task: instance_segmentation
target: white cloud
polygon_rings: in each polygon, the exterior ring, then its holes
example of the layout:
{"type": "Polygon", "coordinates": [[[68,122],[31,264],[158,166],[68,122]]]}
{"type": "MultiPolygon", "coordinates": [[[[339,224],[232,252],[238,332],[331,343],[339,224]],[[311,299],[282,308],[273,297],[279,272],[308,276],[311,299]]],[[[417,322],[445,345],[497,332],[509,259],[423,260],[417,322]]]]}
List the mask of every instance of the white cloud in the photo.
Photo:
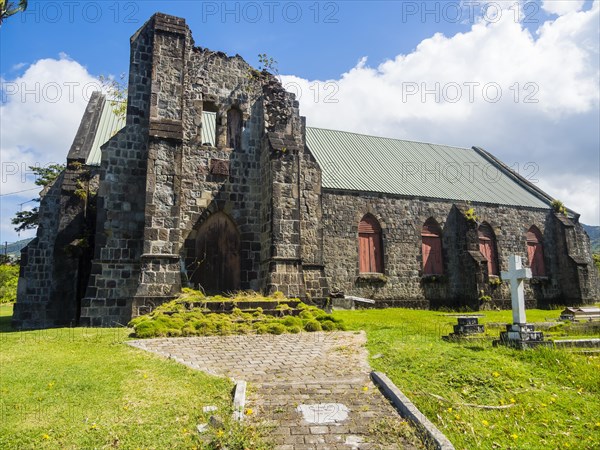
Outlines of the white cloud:
{"type": "MultiPolygon", "coordinates": [[[[37,196],[40,188],[35,186],[33,176],[27,168],[33,165],[43,166],[52,163],[65,163],[67,154],[77,130],[91,92],[98,89],[101,85],[81,64],[68,58],[65,54],[61,54],[58,59],[49,58],[39,60],[29,66],[21,76],[13,79],[1,79],[0,130],[1,179],[0,184],[0,194],[6,194],[19,191],[27,191],[14,195],[0,197],[0,230],[3,240],[16,240],[17,237],[9,220],[20,208],[19,204],[37,196]]],[[[23,208],[31,207],[33,203],[26,203],[23,208]]],[[[30,236],[32,232],[26,232],[20,236],[30,236]]]]}
{"type": "MultiPolygon", "coordinates": [[[[91,92],[98,89],[101,85],[82,65],[61,54],[59,59],[42,59],[29,66],[20,77],[10,80],[2,80],[2,97],[3,103],[0,107],[0,115],[3,119],[0,123],[0,148],[2,156],[2,176],[1,189],[3,193],[12,192],[34,187],[32,177],[26,173],[28,165],[45,165],[51,163],[64,163],[91,92]]],[[[20,198],[29,197],[32,193],[23,193],[20,198]]]]}
{"type": "Polygon", "coordinates": [[[467,32],[448,37],[438,33],[420,43],[412,53],[399,56],[370,68],[365,57],[337,80],[307,80],[291,76],[281,77],[289,90],[300,93],[301,113],[306,116],[308,125],[462,146],[482,146],[509,164],[533,162],[540,166],[538,177],[551,194],[581,213],[583,223],[598,224],[598,171],[599,69],[598,64],[599,2],[595,1],[589,10],[570,13],[544,23],[533,34],[511,15],[503,15],[497,23],[478,22],[467,32]],[[576,195],[579,187],[587,193],[585,201],[576,195]],[[495,99],[498,88],[503,95],[495,99]],[[330,94],[329,102],[325,101],[325,94],[330,94]]]}
{"type": "Polygon", "coordinates": [[[581,10],[586,0],[543,0],[541,5],[542,9],[551,14],[562,15],[567,14],[573,12],[577,12],[581,10]]]}
{"type": "Polygon", "coordinates": [[[598,201],[598,197],[600,194],[600,180],[588,178],[579,179],[574,183],[570,174],[565,176],[558,175],[546,180],[540,180],[539,187],[547,192],[551,192],[554,196],[562,201],[571,209],[581,214],[581,221],[586,224],[595,225],[600,225],[600,207],[598,201]]]}
{"type": "Polygon", "coordinates": [[[17,71],[27,66],[26,65],[25,63],[16,63],[18,64],[14,64],[11,68],[11,71],[17,71]]]}

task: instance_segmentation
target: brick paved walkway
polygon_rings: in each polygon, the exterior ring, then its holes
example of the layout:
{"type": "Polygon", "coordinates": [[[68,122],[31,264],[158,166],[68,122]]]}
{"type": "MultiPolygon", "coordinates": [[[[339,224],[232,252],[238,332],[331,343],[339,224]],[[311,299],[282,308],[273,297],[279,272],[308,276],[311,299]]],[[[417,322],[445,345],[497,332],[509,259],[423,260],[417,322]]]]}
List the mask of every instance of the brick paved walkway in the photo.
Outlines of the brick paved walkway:
{"type": "Polygon", "coordinates": [[[207,337],[167,338],[130,341],[130,345],[168,357],[188,366],[211,374],[245,380],[249,383],[249,395],[247,407],[253,409],[252,420],[269,420],[276,425],[272,433],[277,450],[339,449],[415,449],[412,445],[403,442],[382,445],[369,430],[383,420],[401,421],[396,412],[370,380],[364,332],[334,332],[273,335],[216,336],[207,337]]]}

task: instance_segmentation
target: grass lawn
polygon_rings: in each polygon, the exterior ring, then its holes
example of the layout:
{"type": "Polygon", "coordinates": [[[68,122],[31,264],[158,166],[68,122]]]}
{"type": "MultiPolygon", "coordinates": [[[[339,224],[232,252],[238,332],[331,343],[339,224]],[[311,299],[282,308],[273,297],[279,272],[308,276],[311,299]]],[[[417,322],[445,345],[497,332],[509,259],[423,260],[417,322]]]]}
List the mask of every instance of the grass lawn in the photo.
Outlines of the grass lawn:
{"type": "MultiPolygon", "coordinates": [[[[440,336],[450,333],[457,319],[440,312],[397,309],[379,310],[337,311],[333,315],[344,320],[349,329],[366,329],[372,368],[387,374],[393,381],[447,436],[457,449],[600,449],[600,357],[577,354],[565,350],[543,349],[519,351],[502,347],[492,348],[492,335],[497,337],[500,329],[489,330],[486,338],[472,342],[449,343],[442,340],[440,336]],[[505,409],[482,409],[464,404],[496,406],[513,405],[505,409]]],[[[557,319],[561,310],[527,310],[528,322],[541,322],[557,319]]],[[[510,311],[485,311],[480,323],[512,322],[510,311]]]]}
{"type": "Polygon", "coordinates": [[[82,448],[165,449],[174,448],[189,449],[201,446],[195,425],[206,421],[201,408],[206,405],[215,405],[225,409],[230,406],[232,385],[227,380],[214,377],[187,368],[177,363],[159,358],[123,344],[129,331],[122,329],[99,329],[69,328],[22,332],[15,332],[10,329],[11,305],[0,305],[0,449],[78,449],[82,448]]]}

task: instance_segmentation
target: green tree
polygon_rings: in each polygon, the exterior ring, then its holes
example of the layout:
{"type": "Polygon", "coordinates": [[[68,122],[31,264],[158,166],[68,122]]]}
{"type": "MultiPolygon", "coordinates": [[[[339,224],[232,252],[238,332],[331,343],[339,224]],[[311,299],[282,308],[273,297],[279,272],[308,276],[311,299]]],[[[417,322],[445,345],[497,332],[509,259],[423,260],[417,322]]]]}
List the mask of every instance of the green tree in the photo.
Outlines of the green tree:
{"type": "MultiPolygon", "coordinates": [[[[36,177],[35,185],[36,185],[45,187],[52,183],[62,172],[65,168],[65,165],[59,164],[53,164],[46,167],[29,166],[29,169],[35,173],[36,177]]],[[[29,229],[36,228],[39,222],[39,207],[35,206],[31,211],[23,211],[17,212],[11,223],[16,226],[15,231],[20,232],[29,229]]],[[[36,198],[31,200],[39,202],[41,198],[36,198]]]]}
{"type": "Polygon", "coordinates": [[[0,303],[10,303],[16,301],[17,287],[19,272],[19,266],[11,264],[2,264],[0,267],[0,303]]]}
{"type": "Polygon", "coordinates": [[[600,254],[593,254],[593,257],[594,263],[599,272],[600,272],[600,254]]]}
{"type": "Polygon", "coordinates": [[[99,79],[107,93],[114,114],[121,119],[125,119],[127,108],[127,94],[128,96],[127,85],[124,72],[119,76],[119,80],[101,75],[100,75],[99,79]]]}
{"type": "Polygon", "coordinates": [[[20,0],[16,6],[14,2],[8,2],[5,0],[0,0],[0,27],[5,19],[19,12],[23,12],[27,9],[28,1],[26,0],[20,0]]]}

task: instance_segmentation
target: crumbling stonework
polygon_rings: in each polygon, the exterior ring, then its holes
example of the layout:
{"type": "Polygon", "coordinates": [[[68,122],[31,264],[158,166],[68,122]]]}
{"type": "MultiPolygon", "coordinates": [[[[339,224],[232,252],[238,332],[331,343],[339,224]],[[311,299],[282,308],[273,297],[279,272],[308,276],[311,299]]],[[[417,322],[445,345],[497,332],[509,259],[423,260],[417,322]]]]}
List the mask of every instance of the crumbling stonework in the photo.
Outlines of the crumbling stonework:
{"type": "MultiPolygon", "coordinates": [[[[69,168],[50,189],[42,201],[39,235],[25,250],[13,325],[21,328],[72,324],[113,327],[172,299],[185,285],[218,293],[250,289],[268,293],[277,292],[322,304],[333,290],[377,300],[377,306],[398,305],[413,307],[482,307],[481,298],[491,297],[493,305],[507,306],[508,287],[491,285],[486,260],[479,250],[478,225],[487,222],[497,238],[498,264],[503,271],[510,253],[527,258],[525,234],[535,224],[543,235],[547,276],[527,286],[528,306],[587,302],[598,298],[597,277],[592,264],[588,239],[575,217],[567,218],[547,208],[503,206],[478,202],[466,203],[387,194],[322,188],[322,168],[306,141],[306,126],[294,95],[285,91],[274,75],[254,70],[240,57],[196,47],[184,19],[157,13],[132,37],[126,125],[102,146],[100,168],[76,166],[87,160],[103,96],[93,96],[69,156],[69,168]],[[367,212],[381,224],[384,271],[378,274],[359,274],[358,224],[367,212]],[[444,275],[426,278],[422,272],[421,229],[427,218],[434,218],[442,228],[444,275]],[[100,178],[96,208],[72,197],[77,180],[83,172],[91,174],[91,186],[100,178]],[[64,248],[81,235],[88,236],[89,250],[66,254],[64,248]],[[478,220],[469,220],[464,213],[474,207],[478,220]]],[[[523,182],[523,190],[537,190],[523,182]]]]}

